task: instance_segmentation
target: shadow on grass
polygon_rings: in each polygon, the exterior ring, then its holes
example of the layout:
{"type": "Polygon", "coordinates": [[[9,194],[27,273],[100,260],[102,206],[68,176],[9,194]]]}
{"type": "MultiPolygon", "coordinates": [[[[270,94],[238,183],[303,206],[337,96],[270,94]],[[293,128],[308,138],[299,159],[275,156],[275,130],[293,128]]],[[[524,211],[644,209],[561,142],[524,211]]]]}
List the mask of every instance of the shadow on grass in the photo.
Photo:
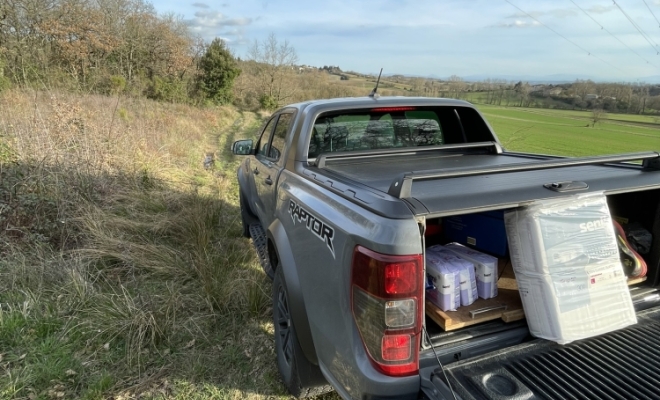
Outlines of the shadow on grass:
{"type": "MultiPolygon", "coordinates": [[[[284,395],[274,363],[273,340],[270,325],[270,282],[257,263],[250,241],[241,237],[239,209],[221,196],[228,187],[221,179],[204,188],[193,185],[175,185],[156,179],[145,171],[119,175],[87,175],[50,164],[3,164],[0,174],[0,253],[0,389],[0,398],[33,397],[97,398],[165,395],[172,398],[245,397],[284,395]]],[[[213,177],[218,171],[204,171],[213,177]]]]}

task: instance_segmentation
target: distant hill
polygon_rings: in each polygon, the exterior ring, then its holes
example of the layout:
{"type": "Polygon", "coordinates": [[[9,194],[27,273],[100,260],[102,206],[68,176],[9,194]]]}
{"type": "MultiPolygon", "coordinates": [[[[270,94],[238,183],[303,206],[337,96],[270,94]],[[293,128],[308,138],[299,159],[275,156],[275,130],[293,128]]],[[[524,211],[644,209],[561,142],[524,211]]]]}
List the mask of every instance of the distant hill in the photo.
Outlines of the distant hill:
{"type": "MultiPolygon", "coordinates": [[[[475,82],[482,81],[489,79],[505,80],[509,82],[516,82],[520,81],[527,82],[531,84],[553,84],[572,83],[578,80],[590,80],[601,83],[614,82],[623,82],[620,80],[594,77],[584,74],[579,75],[565,74],[554,74],[541,76],[527,75],[499,74],[474,74],[465,76],[456,74],[468,82],[475,82]]],[[[632,78],[624,82],[636,82],[652,84],[660,84],[660,75],[649,76],[637,78],[632,78]]],[[[393,73],[389,74],[384,73],[383,76],[404,76],[409,78],[418,77],[429,78],[439,80],[447,80],[449,76],[441,76],[433,74],[428,76],[422,76],[410,74],[393,73]]]]}

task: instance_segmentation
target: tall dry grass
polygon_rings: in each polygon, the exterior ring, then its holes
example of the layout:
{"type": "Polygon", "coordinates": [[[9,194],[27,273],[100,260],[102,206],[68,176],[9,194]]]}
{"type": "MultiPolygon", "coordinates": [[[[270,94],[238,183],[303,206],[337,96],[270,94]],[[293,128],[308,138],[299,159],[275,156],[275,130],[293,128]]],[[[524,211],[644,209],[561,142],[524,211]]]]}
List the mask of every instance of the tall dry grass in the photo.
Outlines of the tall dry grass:
{"type": "Polygon", "coordinates": [[[262,118],[227,107],[203,109],[136,99],[13,90],[0,93],[0,398],[127,398],[163,394],[167,397],[195,398],[187,391],[198,384],[223,397],[240,398],[246,393],[278,393],[281,389],[272,370],[270,340],[267,314],[269,303],[268,282],[257,263],[247,240],[240,238],[234,161],[227,148],[235,138],[252,135],[262,118]],[[263,380],[252,382],[242,370],[256,364],[263,380]],[[238,361],[235,352],[249,348],[251,356],[238,361]],[[202,162],[210,154],[215,162],[206,170],[202,162]],[[219,367],[232,361],[239,362],[234,370],[219,367]]]}

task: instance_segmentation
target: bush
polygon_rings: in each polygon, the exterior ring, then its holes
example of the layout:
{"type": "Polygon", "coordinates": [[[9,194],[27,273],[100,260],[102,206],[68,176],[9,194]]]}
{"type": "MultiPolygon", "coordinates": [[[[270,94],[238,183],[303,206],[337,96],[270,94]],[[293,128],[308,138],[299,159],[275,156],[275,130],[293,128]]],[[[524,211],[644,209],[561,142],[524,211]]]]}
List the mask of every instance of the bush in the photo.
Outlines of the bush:
{"type": "Polygon", "coordinates": [[[171,77],[163,78],[156,76],[150,82],[145,94],[147,98],[174,103],[187,103],[189,100],[187,90],[186,83],[171,77]]]}
{"type": "Polygon", "coordinates": [[[202,57],[199,62],[200,75],[198,77],[197,82],[198,88],[205,98],[210,100],[217,104],[228,104],[232,102],[232,88],[234,80],[240,73],[240,69],[238,69],[234,58],[221,39],[216,38],[211,43],[202,57]]]}
{"type": "Polygon", "coordinates": [[[270,95],[264,94],[259,98],[259,102],[262,109],[269,110],[271,111],[277,109],[278,106],[277,101],[274,97],[270,95]]]}

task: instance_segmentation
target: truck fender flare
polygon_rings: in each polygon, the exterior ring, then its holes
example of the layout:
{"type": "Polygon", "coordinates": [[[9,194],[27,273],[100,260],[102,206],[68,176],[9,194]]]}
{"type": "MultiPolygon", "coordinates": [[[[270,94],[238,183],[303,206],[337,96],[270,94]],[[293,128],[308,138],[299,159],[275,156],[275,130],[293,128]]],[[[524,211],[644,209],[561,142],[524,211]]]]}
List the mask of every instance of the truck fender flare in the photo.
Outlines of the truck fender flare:
{"type": "Polygon", "coordinates": [[[269,251],[274,247],[279,265],[275,265],[274,260],[271,256],[271,264],[273,268],[282,268],[290,298],[289,305],[293,324],[301,347],[306,358],[314,365],[318,365],[318,359],[316,353],[306,310],[295,263],[288,236],[282,224],[279,219],[275,219],[267,230],[267,236],[273,247],[269,246],[269,251]]]}

